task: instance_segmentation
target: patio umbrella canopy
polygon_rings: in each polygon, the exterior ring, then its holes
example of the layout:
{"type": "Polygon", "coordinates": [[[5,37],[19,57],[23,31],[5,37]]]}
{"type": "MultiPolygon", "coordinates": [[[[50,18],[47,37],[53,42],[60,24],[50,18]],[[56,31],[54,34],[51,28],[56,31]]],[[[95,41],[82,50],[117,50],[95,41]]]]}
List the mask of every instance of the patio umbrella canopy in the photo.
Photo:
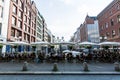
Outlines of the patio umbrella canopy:
{"type": "Polygon", "coordinates": [[[98,44],[99,45],[108,45],[119,46],[120,44],[119,42],[103,42],[98,44]]]}
{"type": "Polygon", "coordinates": [[[77,44],[81,45],[98,45],[96,43],[88,42],[82,42],[77,44]]]}
{"type": "MultiPolygon", "coordinates": [[[[2,45],[11,45],[7,42],[0,41],[0,44],[2,44],[2,45]]],[[[11,44],[12,45],[12,44],[11,44]]]]}
{"type": "Polygon", "coordinates": [[[50,44],[57,45],[61,45],[59,44],[64,45],[70,45],[68,44],[74,45],[76,43],[72,42],[55,42],[57,43],[52,43],[50,44]]]}
{"type": "Polygon", "coordinates": [[[32,42],[31,45],[49,45],[50,43],[49,42],[45,42],[41,41],[42,42],[32,42]]]}
{"type": "Polygon", "coordinates": [[[76,55],[80,55],[81,53],[77,51],[76,51],[64,50],[63,53],[69,54],[67,53],[72,53],[73,56],[76,57],[76,55]]]}
{"type": "Polygon", "coordinates": [[[63,53],[70,53],[72,51],[68,50],[64,50],[63,53]]]}
{"type": "Polygon", "coordinates": [[[17,45],[30,45],[28,43],[21,41],[16,41],[14,42],[8,42],[8,44],[17,45]]]}

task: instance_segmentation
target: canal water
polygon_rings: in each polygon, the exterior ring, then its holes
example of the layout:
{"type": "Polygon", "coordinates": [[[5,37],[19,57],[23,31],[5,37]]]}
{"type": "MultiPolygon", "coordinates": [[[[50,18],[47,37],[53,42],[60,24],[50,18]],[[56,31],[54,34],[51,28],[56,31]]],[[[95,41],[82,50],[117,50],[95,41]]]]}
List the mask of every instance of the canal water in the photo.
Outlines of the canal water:
{"type": "Polygon", "coordinates": [[[0,80],[120,80],[120,75],[0,75],[0,80]]]}

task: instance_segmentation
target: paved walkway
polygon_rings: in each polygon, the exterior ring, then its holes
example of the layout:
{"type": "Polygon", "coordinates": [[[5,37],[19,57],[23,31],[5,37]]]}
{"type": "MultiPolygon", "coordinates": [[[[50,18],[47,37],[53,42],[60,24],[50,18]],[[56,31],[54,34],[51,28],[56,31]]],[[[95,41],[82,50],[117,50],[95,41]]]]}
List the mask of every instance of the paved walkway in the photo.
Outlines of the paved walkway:
{"type": "MultiPolygon", "coordinates": [[[[101,63],[97,62],[99,63],[88,63],[88,65],[90,72],[115,72],[114,69],[114,63],[101,63]]],[[[83,72],[83,67],[82,63],[56,63],[58,64],[58,68],[60,72],[83,72]]],[[[21,71],[22,70],[23,62],[19,63],[20,62],[0,62],[0,70],[1,72],[16,71],[21,71]]],[[[36,72],[36,71],[39,72],[51,71],[53,67],[53,64],[55,63],[28,63],[28,67],[29,71],[36,72]]]]}

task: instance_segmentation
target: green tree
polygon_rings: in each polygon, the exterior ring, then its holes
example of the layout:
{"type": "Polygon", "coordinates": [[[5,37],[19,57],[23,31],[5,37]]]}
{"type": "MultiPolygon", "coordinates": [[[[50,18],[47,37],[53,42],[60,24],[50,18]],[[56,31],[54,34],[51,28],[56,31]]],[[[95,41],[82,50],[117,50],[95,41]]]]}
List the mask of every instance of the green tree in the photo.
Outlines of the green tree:
{"type": "Polygon", "coordinates": [[[2,55],[2,50],[3,46],[4,45],[0,44],[0,52],[2,55]]]}
{"type": "Polygon", "coordinates": [[[92,47],[91,45],[87,45],[86,48],[89,49],[89,54],[92,47]]]}
{"type": "Polygon", "coordinates": [[[104,49],[107,50],[109,49],[109,46],[103,46],[104,49]]]}
{"type": "Polygon", "coordinates": [[[55,46],[51,45],[51,48],[54,49],[54,47],[55,46]]]}
{"type": "Polygon", "coordinates": [[[14,45],[13,47],[15,50],[16,53],[17,51],[17,49],[18,45],[14,45]]]}
{"type": "Polygon", "coordinates": [[[69,50],[72,50],[74,48],[72,47],[74,46],[70,45],[68,46],[69,50]]]}
{"type": "Polygon", "coordinates": [[[32,46],[34,52],[36,50],[36,46],[32,46]]]}

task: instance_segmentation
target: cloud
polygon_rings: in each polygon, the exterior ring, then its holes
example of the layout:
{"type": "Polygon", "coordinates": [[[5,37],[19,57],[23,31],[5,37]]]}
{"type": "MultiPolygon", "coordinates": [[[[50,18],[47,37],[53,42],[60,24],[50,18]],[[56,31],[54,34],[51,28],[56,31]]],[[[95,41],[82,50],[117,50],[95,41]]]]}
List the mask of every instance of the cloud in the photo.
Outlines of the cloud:
{"type": "Polygon", "coordinates": [[[58,0],[62,2],[63,2],[68,5],[71,5],[72,4],[74,0],[58,0]]]}

